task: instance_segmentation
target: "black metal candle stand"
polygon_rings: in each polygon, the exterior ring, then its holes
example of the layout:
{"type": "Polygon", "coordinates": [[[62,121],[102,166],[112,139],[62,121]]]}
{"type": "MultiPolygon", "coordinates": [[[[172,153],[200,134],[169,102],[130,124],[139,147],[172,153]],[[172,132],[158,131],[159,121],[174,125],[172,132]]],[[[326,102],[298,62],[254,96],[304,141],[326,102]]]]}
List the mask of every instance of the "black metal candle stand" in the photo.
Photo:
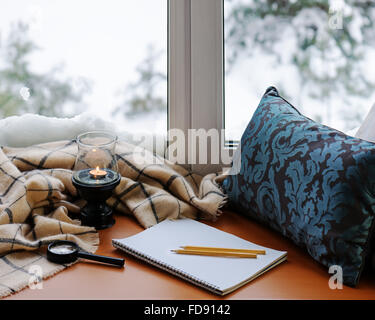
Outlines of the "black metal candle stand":
{"type": "Polygon", "coordinates": [[[97,230],[109,228],[115,224],[115,218],[114,220],[112,209],[106,204],[106,200],[111,196],[112,192],[120,182],[121,176],[115,172],[107,170],[109,172],[108,179],[102,180],[93,179],[94,181],[87,180],[89,170],[82,170],[73,175],[72,180],[73,185],[75,186],[80,197],[87,201],[87,204],[81,209],[80,218],[83,225],[95,227],[97,230]]]}

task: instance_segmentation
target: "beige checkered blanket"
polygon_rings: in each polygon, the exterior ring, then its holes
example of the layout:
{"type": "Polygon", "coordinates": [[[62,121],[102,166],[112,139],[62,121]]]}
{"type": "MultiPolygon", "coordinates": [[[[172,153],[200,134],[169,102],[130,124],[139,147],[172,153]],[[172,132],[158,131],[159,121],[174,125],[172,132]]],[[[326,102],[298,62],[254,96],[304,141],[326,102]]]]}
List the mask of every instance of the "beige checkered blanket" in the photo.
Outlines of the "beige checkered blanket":
{"type": "MultiPolygon", "coordinates": [[[[84,204],[77,198],[77,194],[71,180],[77,149],[76,141],[61,141],[24,148],[14,148],[2,147],[0,151],[0,298],[29,286],[34,288],[40,280],[51,276],[68,266],[50,263],[45,257],[46,246],[51,242],[58,239],[71,240],[77,243],[83,251],[95,252],[99,243],[98,234],[94,228],[82,226],[77,218],[80,208],[84,204]]],[[[119,141],[116,151],[119,170],[122,176],[121,181],[108,202],[116,211],[126,214],[134,215],[141,225],[147,228],[167,218],[175,218],[184,217],[214,219],[220,214],[220,207],[225,203],[225,196],[215,182],[216,173],[201,177],[146,151],[141,152],[133,146],[119,141]]]]}

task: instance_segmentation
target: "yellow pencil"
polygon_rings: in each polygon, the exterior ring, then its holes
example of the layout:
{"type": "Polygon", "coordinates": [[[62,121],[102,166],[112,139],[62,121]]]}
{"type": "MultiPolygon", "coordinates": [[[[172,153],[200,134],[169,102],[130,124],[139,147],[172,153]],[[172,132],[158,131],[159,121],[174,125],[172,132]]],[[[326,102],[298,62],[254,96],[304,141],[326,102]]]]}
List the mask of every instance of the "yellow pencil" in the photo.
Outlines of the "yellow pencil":
{"type": "Polygon", "coordinates": [[[199,250],[221,252],[229,252],[246,253],[259,254],[263,255],[266,254],[265,250],[259,250],[247,249],[243,249],[223,248],[208,247],[196,246],[182,246],[179,248],[182,248],[188,250],[199,250]]]}
{"type": "Polygon", "coordinates": [[[257,258],[257,255],[252,253],[243,253],[231,252],[213,251],[209,251],[199,250],[201,251],[195,250],[190,250],[178,249],[176,250],[170,250],[173,252],[179,254],[197,255],[212,256],[230,257],[245,258],[257,258]]]}

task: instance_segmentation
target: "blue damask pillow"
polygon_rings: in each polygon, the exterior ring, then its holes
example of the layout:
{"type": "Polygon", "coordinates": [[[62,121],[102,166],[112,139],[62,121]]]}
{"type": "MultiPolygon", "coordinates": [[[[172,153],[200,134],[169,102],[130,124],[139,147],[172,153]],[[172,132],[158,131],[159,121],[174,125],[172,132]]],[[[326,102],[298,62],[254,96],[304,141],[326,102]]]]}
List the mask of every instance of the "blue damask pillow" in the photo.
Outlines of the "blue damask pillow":
{"type": "Polygon", "coordinates": [[[338,265],[342,267],[344,284],[355,286],[358,282],[367,257],[371,234],[374,227],[375,199],[375,144],[348,136],[341,132],[315,122],[304,116],[278,94],[275,87],[268,88],[241,139],[241,147],[238,151],[241,160],[238,172],[228,176],[223,183],[223,189],[227,193],[230,203],[234,205],[238,211],[270,226],[306,249],[313,258],[328,267],[338,265]]]}

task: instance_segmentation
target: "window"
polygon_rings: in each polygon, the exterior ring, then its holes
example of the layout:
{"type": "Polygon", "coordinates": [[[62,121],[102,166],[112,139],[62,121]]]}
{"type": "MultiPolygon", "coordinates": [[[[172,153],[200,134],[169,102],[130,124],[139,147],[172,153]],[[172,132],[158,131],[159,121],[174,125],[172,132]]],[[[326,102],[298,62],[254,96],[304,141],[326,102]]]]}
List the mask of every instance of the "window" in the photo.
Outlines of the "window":
{"type": "MultiPolygon", "coordinates": [[[[179,72],[179,84],[175,81],[171,93],[184,92],[177,97],[183,97],[184,103],[180,103],[181,109],[180,115],[185,114],[183,122],[171,119],[172,127],[225,129],[226,146],[235,146],[250,119],[267,87],[273,85],[277,87],[282,95],[298,108],[305,115],[317,121],[346,132],[360,125],[375,100],[375,76],[373,72],[375,57],[375,30],[373,26],[375,15],[375,3],[371,1],[339,1],[331,0],[327,2],[305,1],[293,1],[207,0],[178,0],[171,2],[183,12],[180,21],[184,21],[184,27],[180,27],[180,39],[184,38],[184,44],[180,47],[187,49],[173,52],[178,57],[170,60],[172,73],[177,61],[185,66],[183,72],[179,72]]],[[[172,98],[170,107],[179,110],[176,102],[172,98]]],[[[173,37],[169,41],[176,44],[173,37]]]]}
{"type": "MultiPolygon", "coordinates": [[[[280,93],[307,116],[317,121],[346,132],[360,125],[375,100],[375,76],[373,72],[375,57],[375,30],[373,26],[375,15],[375,3],[371,1],[345,1],[331,0],[327,2],[301,1],[202,0],[177,0],[171,2],[170,66],[171,76],[170,89],[170,128],[206,128],[224,129],[225,150],[235,147],[267,87],[273,85],[279,89],[280,93]]],[[[206,166],[209,171],[213,166],[206,166]]]]}
{"type": "Polygon", "coordinates": [[[134,132],[164,133],[167,129],[167,0],[140,0],[134,1],[112,0],[102,1],[76,0],[52,1],[30,0],[9,0],[0,8],[0,118],[27,113],[33,113],[50,116],[69,117],[84,112],[92,113],[119,126],[124,130],[134,132]]]}
{"type": "MultiPolygon", "coordinates": [[[[284,97],[294,104],[307,116],[341,130],[348,130],[359,125],[375,100],[374,51],[375,30],[373,26],[375,15],[375,3],[370,1],[333,1],[326,2],[306,1],[194,0],[72,1],[11,0],[0,11],[0,117],[29,112],[62,117],[87,111],[113,122],[130,132],[144,131],[162,133],[166,132],[167,127],[181,129],[188,138],[190,129],[217,129],[228,153],[239,139],[268,85],[276,85],[284,97]]],[[[213,166],[204,165],[205,171],[213,171],[213,166]]],[[[188,151],[185,159],[188,164],[188,151]]]]}
{"type": "Polygon", "coordinates": [[[375,76],[373,72],[375,68],[375,30],[373,26],[375,15],[375,3],[371,1],[337,1],[331,0],[326,2],[308,1],[266,1],[224,0],[225,71],[225,126],[228,139],[239,140],[267,87],[273,85],[277,87],[282,95],[307,116],[319,122],[345,132],[360,126],[375,100],[375,76]]]}

